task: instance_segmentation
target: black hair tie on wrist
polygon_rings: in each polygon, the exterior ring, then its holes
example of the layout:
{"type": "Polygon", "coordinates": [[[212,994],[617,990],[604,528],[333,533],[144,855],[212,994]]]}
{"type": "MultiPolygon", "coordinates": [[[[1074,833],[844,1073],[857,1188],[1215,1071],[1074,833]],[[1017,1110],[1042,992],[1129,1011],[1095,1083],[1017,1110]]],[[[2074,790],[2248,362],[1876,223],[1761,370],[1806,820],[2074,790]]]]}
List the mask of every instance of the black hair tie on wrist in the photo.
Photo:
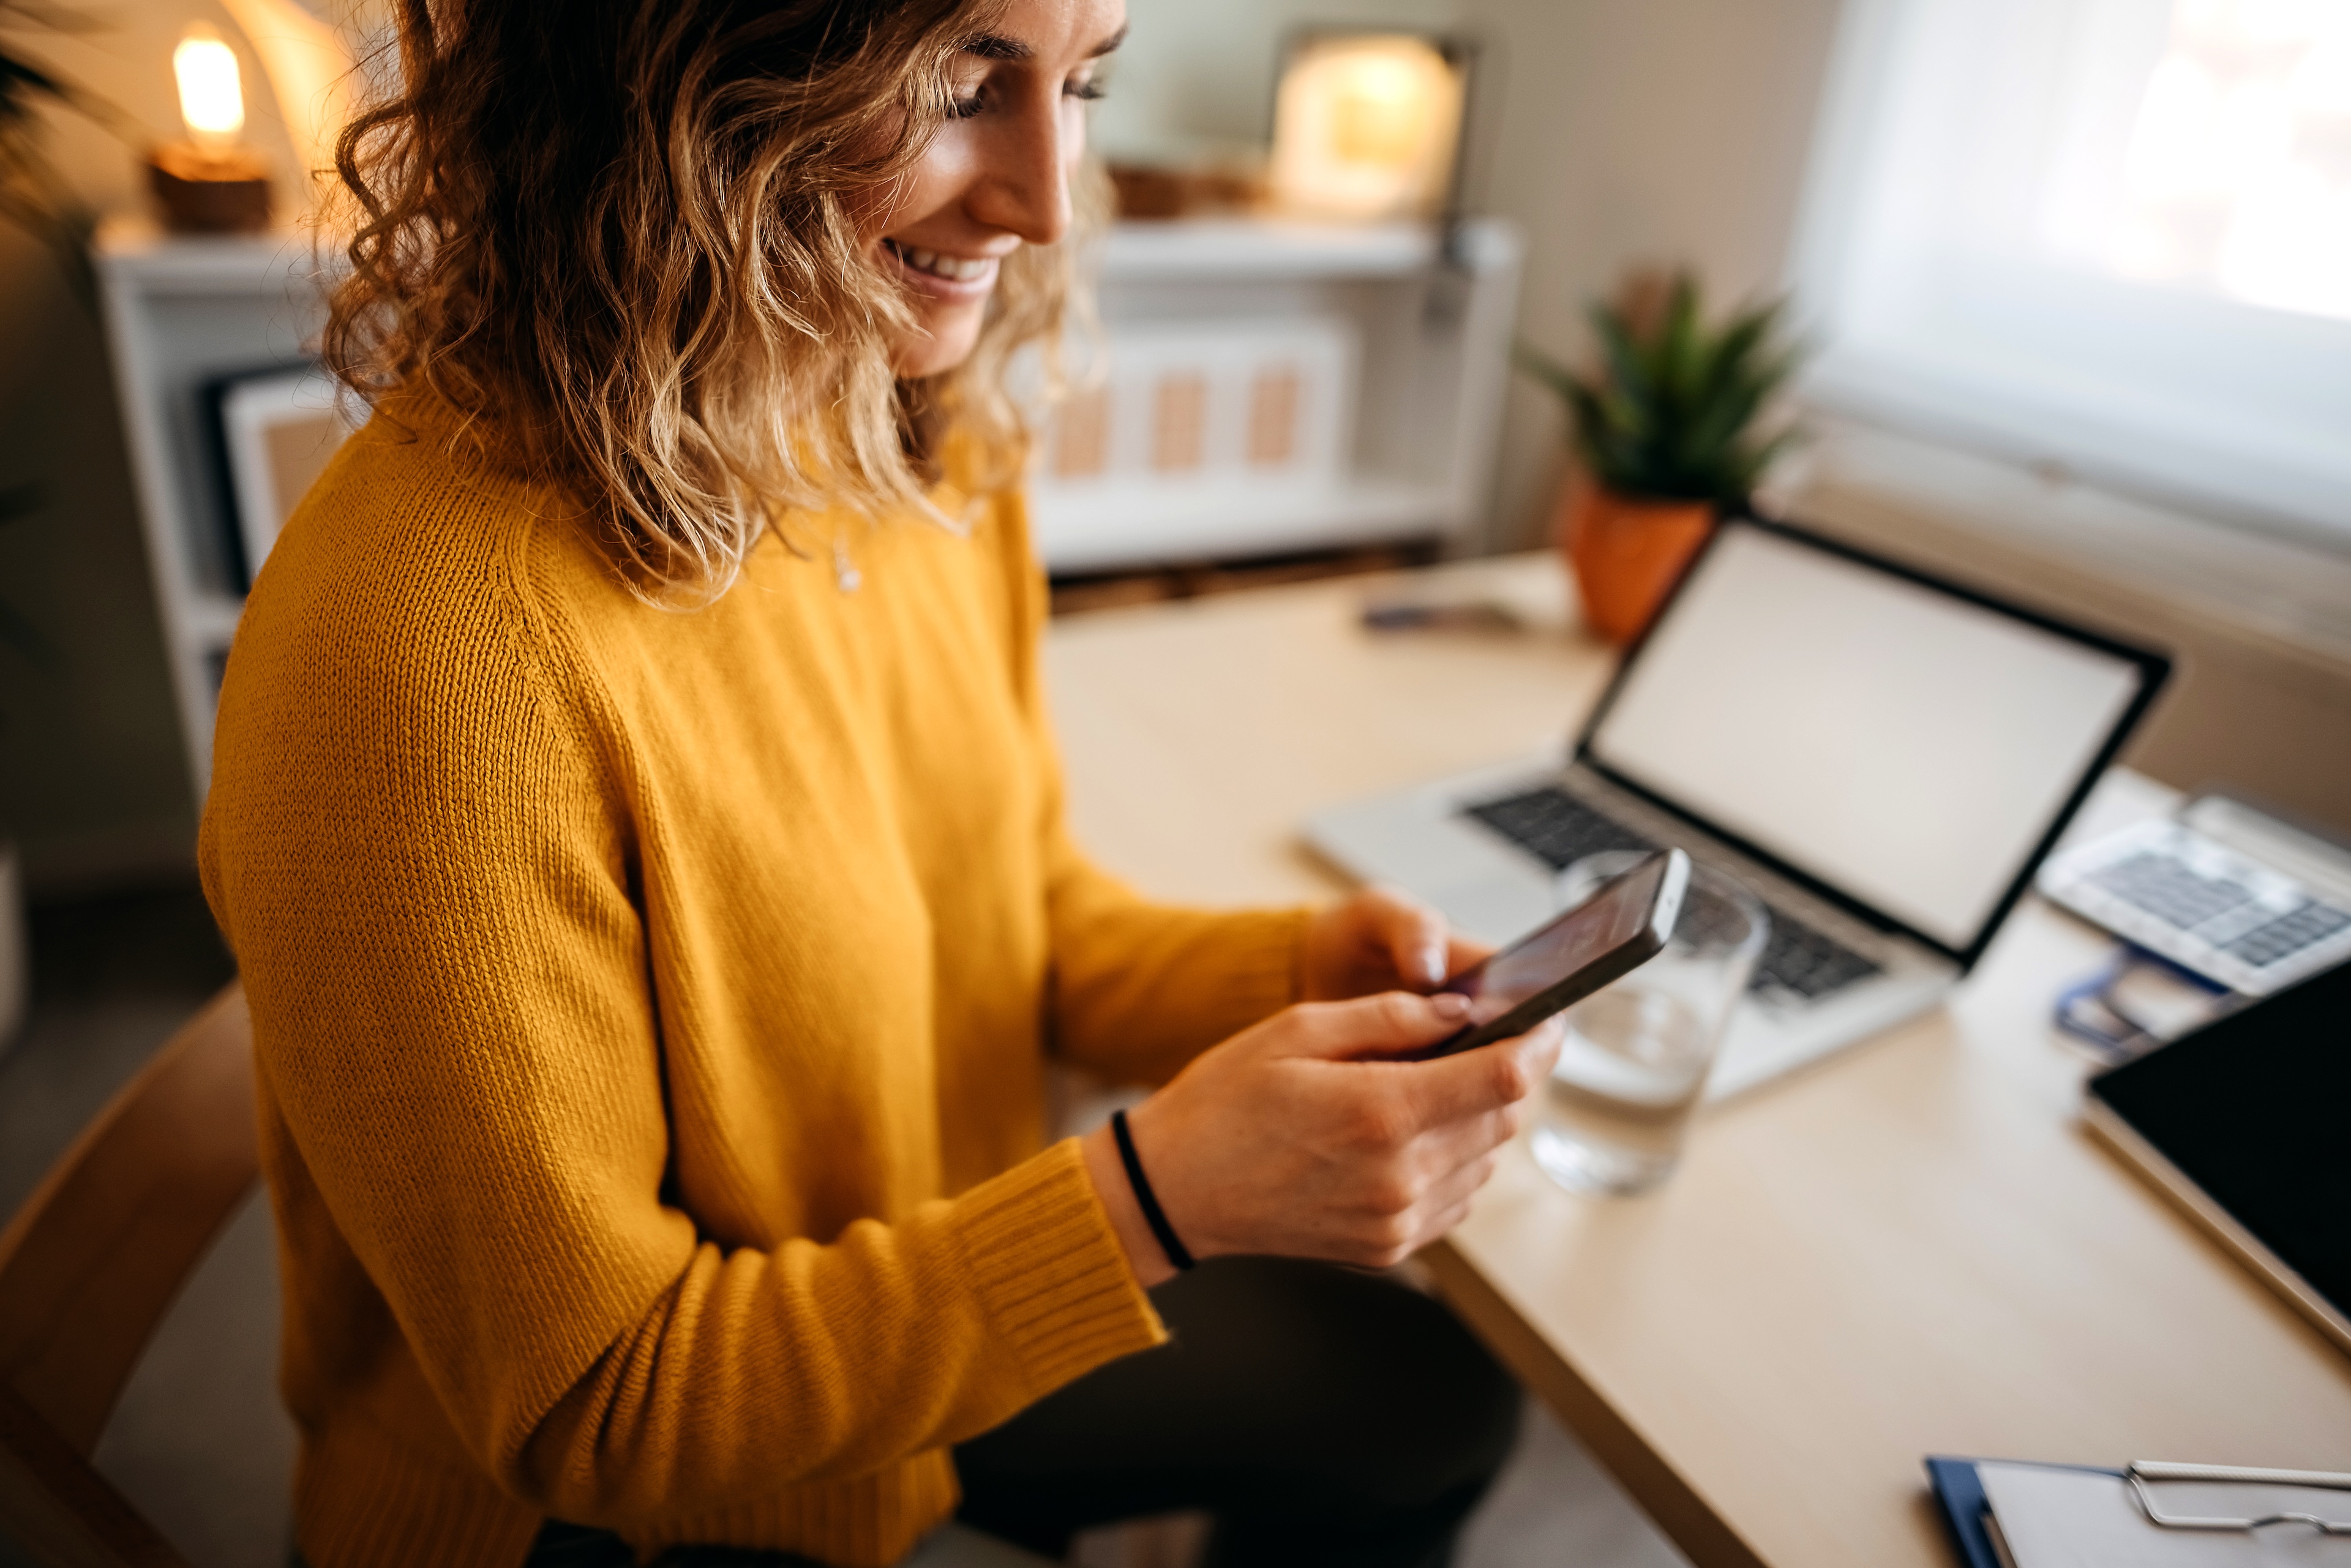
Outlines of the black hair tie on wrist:
{"type": "Polygon", "coordinates": [[[1146,1221],[1171,1264],[1180,1271],[1194,1269],[1196,1260],[1183,1245],[1158,1202],[1145,1175],[1130,1131],[1125,1110],[1114,1111],[1111,1120],[1113,1134],[1130,1186],[1146,1221]]]}

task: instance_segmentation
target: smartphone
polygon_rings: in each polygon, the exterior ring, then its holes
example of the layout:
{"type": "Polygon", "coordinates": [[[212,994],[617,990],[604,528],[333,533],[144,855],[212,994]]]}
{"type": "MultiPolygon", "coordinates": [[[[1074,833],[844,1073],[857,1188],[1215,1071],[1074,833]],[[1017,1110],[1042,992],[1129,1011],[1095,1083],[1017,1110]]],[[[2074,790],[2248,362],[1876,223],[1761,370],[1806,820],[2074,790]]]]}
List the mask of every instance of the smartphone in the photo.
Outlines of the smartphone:
{"type": "Polygon", "coordinates": [[[1686,852],[1675,849],[1658,852],[1601,885],[1587,901],[1444,983],[1437,990],[1468,996],[1475,1005],[1470,1021],[1452,1037],[1403,1055],[1405,1061],[1432,1060],[1523,1033],[1661,953],[1673,934],[1687,886],[1691,866],[1686,852]]]}

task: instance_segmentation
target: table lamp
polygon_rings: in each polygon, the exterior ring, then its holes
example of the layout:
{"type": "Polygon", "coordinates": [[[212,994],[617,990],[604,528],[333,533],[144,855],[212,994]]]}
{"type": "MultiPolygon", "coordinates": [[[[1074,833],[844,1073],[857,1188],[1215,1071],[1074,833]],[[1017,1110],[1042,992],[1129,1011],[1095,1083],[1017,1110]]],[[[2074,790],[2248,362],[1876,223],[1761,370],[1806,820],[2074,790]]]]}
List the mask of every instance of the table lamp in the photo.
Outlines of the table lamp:
{"type": "Polygon", "coordinates": [[[211,233],[256,232],[268,227],[272,198],[266,161],[241,140],[246,120],[240,69],[236,55],[214,28],[200,21],[191,25],[173,52],[173,68],[188,141],[161,143],[151,152],[147,165],[152,187],[171,229],[181,232],[211,233]]]}
{"type": "Polygon", "coordinates": [[[1451,195],[1467,95],[1468,50],[1450,41],[1413,33],[1313,31],[1301,35],[1291,46],[1278,88],[1270,183],[1277,205],[1301,216],[1362,221],[1438,217],[1451,195]]]}

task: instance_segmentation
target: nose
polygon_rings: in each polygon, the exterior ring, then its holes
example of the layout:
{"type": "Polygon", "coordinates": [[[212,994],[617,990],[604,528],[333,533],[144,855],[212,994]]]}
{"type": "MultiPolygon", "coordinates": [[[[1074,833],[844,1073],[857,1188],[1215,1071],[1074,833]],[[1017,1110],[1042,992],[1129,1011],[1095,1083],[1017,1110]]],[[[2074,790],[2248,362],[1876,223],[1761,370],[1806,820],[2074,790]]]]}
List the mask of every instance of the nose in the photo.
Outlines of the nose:
{"type": "Polygon", "coordinates": [[[1082,118],[1064,111],[1064,99],[1057,89],[1022,95],[1016,110],[995,117],[983,155],[984,165],[968,202],[971,216],[987,226],[1012,233],[1031,245],[1051,245],[1067,233],[1072,218],[1069,174],[1081,149],[1082,118]]]}

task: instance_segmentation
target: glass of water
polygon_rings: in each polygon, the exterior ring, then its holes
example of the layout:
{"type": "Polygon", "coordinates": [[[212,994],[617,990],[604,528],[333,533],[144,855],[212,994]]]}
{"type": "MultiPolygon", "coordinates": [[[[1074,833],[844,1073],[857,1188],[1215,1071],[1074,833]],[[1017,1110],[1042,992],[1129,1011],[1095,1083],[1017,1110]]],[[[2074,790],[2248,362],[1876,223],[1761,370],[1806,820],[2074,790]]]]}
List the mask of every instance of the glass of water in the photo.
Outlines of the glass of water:
{"type": "MultiPolygon", "coordinates": [[[[1564,1044],[1532,1134],[1532,1154],[1545,1173],[1571,1190],[1622,1195],[1647,1191],[1670,1174],[1719,1045],[1768,938],[1768,915],[1754,894],[1724,873],[1695,863],[1675,935],[1662,954],[1567,1011],[1564,1044]]],[[[1561,908],[1579,905],[1598,885],[1647,858],[1640,852],[1608,852],[1576,861],[1559,878],[1561,908]]]]}

